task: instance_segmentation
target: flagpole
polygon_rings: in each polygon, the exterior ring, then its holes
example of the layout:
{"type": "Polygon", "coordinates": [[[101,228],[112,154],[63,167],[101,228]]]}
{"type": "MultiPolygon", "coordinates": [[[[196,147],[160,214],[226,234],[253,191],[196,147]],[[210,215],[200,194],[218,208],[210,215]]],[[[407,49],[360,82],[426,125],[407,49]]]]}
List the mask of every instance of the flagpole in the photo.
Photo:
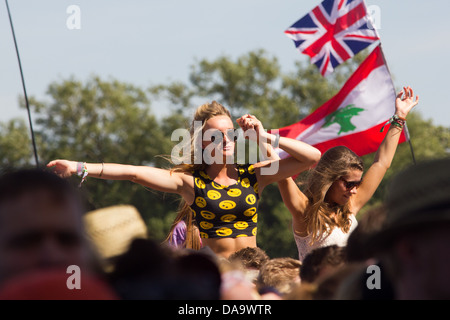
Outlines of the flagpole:
{"type": "Polygon", "coordinates": [[[405,134],[409,144],[412,155],[414,165],[416,165],[416,161],[412,145],[410,137],[408,128],[406,124],[406,121],[404,125],[405,134]]]}
{"type": "MultiPolygon", "coordinates": [[[[410,135],[409,134],[409,130],[408,130],[406,122],[405,121],[404,128],[404,133],[410,147],[412,158],[414,165],[416,165],[416,161],[414,152],[412,144],[410,135]]],[[[382,57],[387,69],[390,76],[390,79],[394,89],[395,87],[395,86],[392,80],[392,76],[388,65],[383,52],[382,47],[381,40],[379,43],[380,50],[382,57]]]]}
{"type": "Polygon", "coordinates": [[[5,0],[6,5],[8,13],[11,29],[15,46],[21,77],[22,84],[25,100],[28,116],[31,134],[33,148],[36,165],[36,167],[39,167],[39,163],[38,158],[36,145],[33,128],[32,124],[30,108],[26,90],[23,72],[17,43],[14,30],[12,19],[9,7],[8,2],[9,1],[5,0]]]}

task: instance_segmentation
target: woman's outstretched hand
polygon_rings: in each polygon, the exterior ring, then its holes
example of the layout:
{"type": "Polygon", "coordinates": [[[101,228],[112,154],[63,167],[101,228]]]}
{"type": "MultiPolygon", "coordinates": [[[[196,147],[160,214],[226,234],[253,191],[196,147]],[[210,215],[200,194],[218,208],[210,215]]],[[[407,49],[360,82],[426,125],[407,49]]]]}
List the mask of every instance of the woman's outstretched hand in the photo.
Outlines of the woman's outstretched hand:
{"type": "Polygon", "coordinates": [[[54,173],[63,178],[67,178],[71,176],[72,174],[76,173],[76,167],[77,163],[73,161],[63,160],[52,160],[54,161],[50,161],[47,165],[48,168],[53,168],[54,173]]]}
{"type": "Polygon", "coordinates": [[[414,94],[412,88],[408,86],[409,87],[403,87],[403,90],[399,91],[396,97],[395,108],[396,109],[395,114],[401,118],[405,120],[407,116],[413,107],[417,105],[419,101],[419,96],[416,96],[416,98],[414,98],[414,94]]]}

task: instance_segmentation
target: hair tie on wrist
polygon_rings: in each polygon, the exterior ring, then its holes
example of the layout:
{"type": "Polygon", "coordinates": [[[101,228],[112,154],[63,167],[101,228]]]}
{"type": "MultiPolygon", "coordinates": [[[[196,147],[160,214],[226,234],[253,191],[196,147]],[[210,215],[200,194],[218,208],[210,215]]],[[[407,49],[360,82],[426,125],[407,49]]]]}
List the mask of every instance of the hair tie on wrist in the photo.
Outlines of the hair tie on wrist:
{"type": "Polygon", "coordinates": [[[101,171],[99,175],[99,178],[102,176],[104,168],[104,164],[102,161],[102,167],[101,171]]]}

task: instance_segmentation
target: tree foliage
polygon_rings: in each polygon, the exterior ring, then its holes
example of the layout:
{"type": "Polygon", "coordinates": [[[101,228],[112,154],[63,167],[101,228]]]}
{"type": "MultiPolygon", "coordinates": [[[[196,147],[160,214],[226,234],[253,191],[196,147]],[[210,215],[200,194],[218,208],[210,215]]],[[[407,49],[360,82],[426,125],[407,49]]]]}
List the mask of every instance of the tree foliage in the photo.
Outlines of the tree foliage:
{"type": "MultiPolygon", "coordinates": [[[[37,146],[41,163],[60,158],[90,162],[108,162],[166,167],[171,164],[158,155],[170,155],[172,147],[177,143],[170,140],[171,133],[178,128],[187,128],[195,108],[201,103],[216,100],[228,107],[235,118],[247,113],[253,114],[259,118],[267,129],[280,128],[300,120],[333,96],[365,57],[365,53],[360,54],[340,67],[329,77],[323,78],[314,66],[296,62],[290,72],[283,72],[277,59],[262,50],[256,50],[234,59],[223,55],[212,61],[204,60],[196,61],[191,68],[188,83],[175,82],[142,88],[113,79],[106,80],[93,76],[83,83],[74,77],[49,84],[47,93],[49,100],[42,101],[32,97],[30,102],[34,115],[37,146]],[[152,114],[151,101],[162,100],[171,110],[170,114],[162,119],[158,119],[152,114]]],[[[87,199],[87,209],[93,209],[119,204],[132,204],[138,208],[148,225],[150,237],[160,240],[164,239],[174,218],[178,203],[177,196],[163,194],[126,181],[114,181],[96,180],[89,178],[82,187],[87,199]]],[[[276,184],[265,187],[259,207],[259,223],[258,243],[271,257],[288,256],[297,258],[297,250],[292,235],[291,216],[282,201],[276,184]]],[[[414,111],[407,119],[416,161],[448,156],[450,148],[450,129],[433,125],[432,121],[424,119],[419,111],[414,111]]],[[[31,166],[32,158],[28,129],[24,121],[15,119],[5,123],[0,123],[0,166],[31,166]]],[[[364,210],[382,201],[390,178],[398,171],[412,164],[411,150],[408,142],[400,145],[390,169],[376,193],[364,210]]],[[[374,159],[372,154],[362,157],[367,168],[374,159]]]]}
{"type": "Polygon", "coordinates": [[[5,123],[0,123],[0,167],[4,168],[9,167],[20,167],[28,165],[32,155],[32,150],[28,147],[32,144],[28,134],[29,131],[23,119],[13,119],[5,123]]]}

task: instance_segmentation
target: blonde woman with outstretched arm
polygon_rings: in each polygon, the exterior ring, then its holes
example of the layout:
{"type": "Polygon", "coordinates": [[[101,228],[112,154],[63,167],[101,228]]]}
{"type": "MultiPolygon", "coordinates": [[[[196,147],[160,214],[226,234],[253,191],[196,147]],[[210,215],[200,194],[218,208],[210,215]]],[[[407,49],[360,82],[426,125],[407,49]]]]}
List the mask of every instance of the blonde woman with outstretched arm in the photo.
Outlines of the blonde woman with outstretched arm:
{"type": "MultiPolygon", "coordinates": [[[[228,163],[227,159],[233,158],[235,151],[235,131],[229,111],[219,103],[214,101],[201,106],[196,110],[190,131],[192,138],[195,134],[195,121],[201,122],[201,146],[204,156],[206,150],[210,151],[210,158],[222,160],[207,164],[203,156],[201,163],[179,164],[169,170],[146,166],[138,166],[109,163],[87,163],[64,160],[55,160],[48,163],[48,167],[54,167],[54,172],[63,177],[69,177],[74,174],[87,175],[91,177],[112,180],[128,180],[158,191],[178,194],[183,198],[174,226],[183,218],[187,226],[185,247],[199,249],[201,245],[210,247],[217,255],[225,257],[243,248],[256,246],[258,201],[265,186],[308,169],[320,160],[320,152],[315,148],[297,140],[276,136],[265,131],[260,121],[250,114],[237,119],[238,125],[246,132],[253,129],[256,133],[256,141],[263,149],[265,144],[273,144],[277,141],[279,147],[292,156],[282,160],[268,160],[251,164],[228,163]],[[269,174],[263,174],[265,170],[274,166],[279,169],[269,174]],[[200,245],[198,234],[201,238],[200,245]]],[[[191,158],[194,158],[196,145],[192,141],[191,158]]]]}

